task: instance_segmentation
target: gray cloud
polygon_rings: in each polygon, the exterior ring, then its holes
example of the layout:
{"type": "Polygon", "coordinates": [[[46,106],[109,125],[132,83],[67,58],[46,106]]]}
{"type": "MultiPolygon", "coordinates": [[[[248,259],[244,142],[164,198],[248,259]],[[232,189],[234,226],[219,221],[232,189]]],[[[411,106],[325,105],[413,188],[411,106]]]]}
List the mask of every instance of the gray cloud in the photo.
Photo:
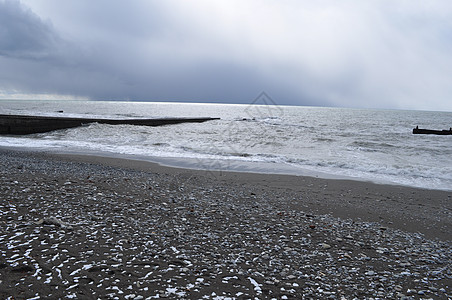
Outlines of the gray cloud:
{"type": "Polygon", "coordinates": [[[29,59],[41,59],[52,55],[53,48],[58,42],[58,37],[53,30],[51,24],[43,22],[39,17],[15,1],[1,1],[0,6],[0,55],[5,57],[29,59]]]}
{"type": "Polygon", "coordinates": [[[173,100],[184,101],[248,103],[264,89],[277,102],[283,104],[451,110],[452,83],[452,4],[442,1],[365,1],[279,1],[180,1],[176,0],[160,1],[66,1],[63,6],[60,1],[48,0],[0,1],[0,67],[4,70],[0,74],[0,92],[11,90],[23,93],[43,93],[84,96],[94,99],[129,99],[159,101],[173,100]]]}

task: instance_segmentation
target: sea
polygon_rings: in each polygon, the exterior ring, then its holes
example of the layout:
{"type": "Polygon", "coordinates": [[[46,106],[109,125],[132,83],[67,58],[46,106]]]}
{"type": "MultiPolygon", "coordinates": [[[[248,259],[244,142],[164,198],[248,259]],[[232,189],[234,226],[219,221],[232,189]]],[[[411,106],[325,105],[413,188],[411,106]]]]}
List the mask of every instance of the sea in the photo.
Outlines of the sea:
{"type": "Polygon", "coordinates": [[[0,105],[0,114],[106,118],[217,117],[221,119],[200,123],[188,123],[155,127],[124,125],[87,124],[81,127],[21,136],[0,135],[0,147],[24,148],[41,151],[61,153],[71,153],[118,157],[155,162],[170,166],[217,171],[231,171],[286,174],[329,178],[348,179],[409,186],[429,189],[452,190],[452,136],[426,135],[412,135],[413,127],[436,129],[449,129],[452,125],[452,112],[360,109],[298,106],[284,106],[266,101],[243,104],[221,104],[97,101],[11,101],[1,100],[0,105]]]}

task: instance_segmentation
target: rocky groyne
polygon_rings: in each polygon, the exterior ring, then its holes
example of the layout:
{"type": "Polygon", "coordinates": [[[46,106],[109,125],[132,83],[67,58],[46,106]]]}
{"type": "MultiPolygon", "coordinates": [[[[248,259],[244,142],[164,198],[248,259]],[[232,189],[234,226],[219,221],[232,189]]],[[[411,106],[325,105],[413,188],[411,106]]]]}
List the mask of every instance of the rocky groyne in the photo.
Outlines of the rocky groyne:
{"type": "Polygon", "coordinates": [[[151,126],[159,126],[184,123],[197,123],[220,119],[218,118],[203,117],[197,118],[167,118],[139,119],[115,119],[93,118],[80,118],[53,116],[42,116],[20,115],[0,115],[0,134],[22,135],[29,134],[47,132],[55,130],[78,127],[86,124],[95,123],[115,125],[128,125],[151,126]]]}

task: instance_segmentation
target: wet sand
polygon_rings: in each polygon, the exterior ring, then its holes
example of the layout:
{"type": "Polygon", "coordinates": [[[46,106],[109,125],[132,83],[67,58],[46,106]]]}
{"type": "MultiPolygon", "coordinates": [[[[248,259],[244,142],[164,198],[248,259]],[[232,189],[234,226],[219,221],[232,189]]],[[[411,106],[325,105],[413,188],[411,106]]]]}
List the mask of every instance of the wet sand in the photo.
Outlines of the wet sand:
{"type": "Polygon", "coordinates": [[[0,214],[0,297],[7,299],[47,298],[120,299],[151,299],[159,297],[195,299],[302,298],[398,298],[405,297],[446,299],[450,297],[451,273],[452,192],[440,191],[345,180],[330,180],[308,177],[279,175],[201,171],[165,167],[148,162],[91,156],[45,154],[22,151],[0,150],[1,171],[0,214]]]}

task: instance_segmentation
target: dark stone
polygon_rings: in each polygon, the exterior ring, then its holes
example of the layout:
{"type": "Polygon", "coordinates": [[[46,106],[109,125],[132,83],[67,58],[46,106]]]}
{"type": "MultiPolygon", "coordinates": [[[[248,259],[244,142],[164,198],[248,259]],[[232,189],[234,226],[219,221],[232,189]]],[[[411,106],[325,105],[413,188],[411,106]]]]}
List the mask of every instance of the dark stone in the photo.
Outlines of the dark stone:
{"type": "Polygon", "coordinates": [[[103,270],[104,268],[105,270],[105,266],[94,266],[90,268],[89,267],[88,272],[99,272],[103,270]]]}
{"type": "Polygon", "coordinates": [[[12,269],[12,272],[17,273],[26,273],[34,271],[34,268],[32,266],[26,265],[23,265],[16,267],[12,269]]]}

